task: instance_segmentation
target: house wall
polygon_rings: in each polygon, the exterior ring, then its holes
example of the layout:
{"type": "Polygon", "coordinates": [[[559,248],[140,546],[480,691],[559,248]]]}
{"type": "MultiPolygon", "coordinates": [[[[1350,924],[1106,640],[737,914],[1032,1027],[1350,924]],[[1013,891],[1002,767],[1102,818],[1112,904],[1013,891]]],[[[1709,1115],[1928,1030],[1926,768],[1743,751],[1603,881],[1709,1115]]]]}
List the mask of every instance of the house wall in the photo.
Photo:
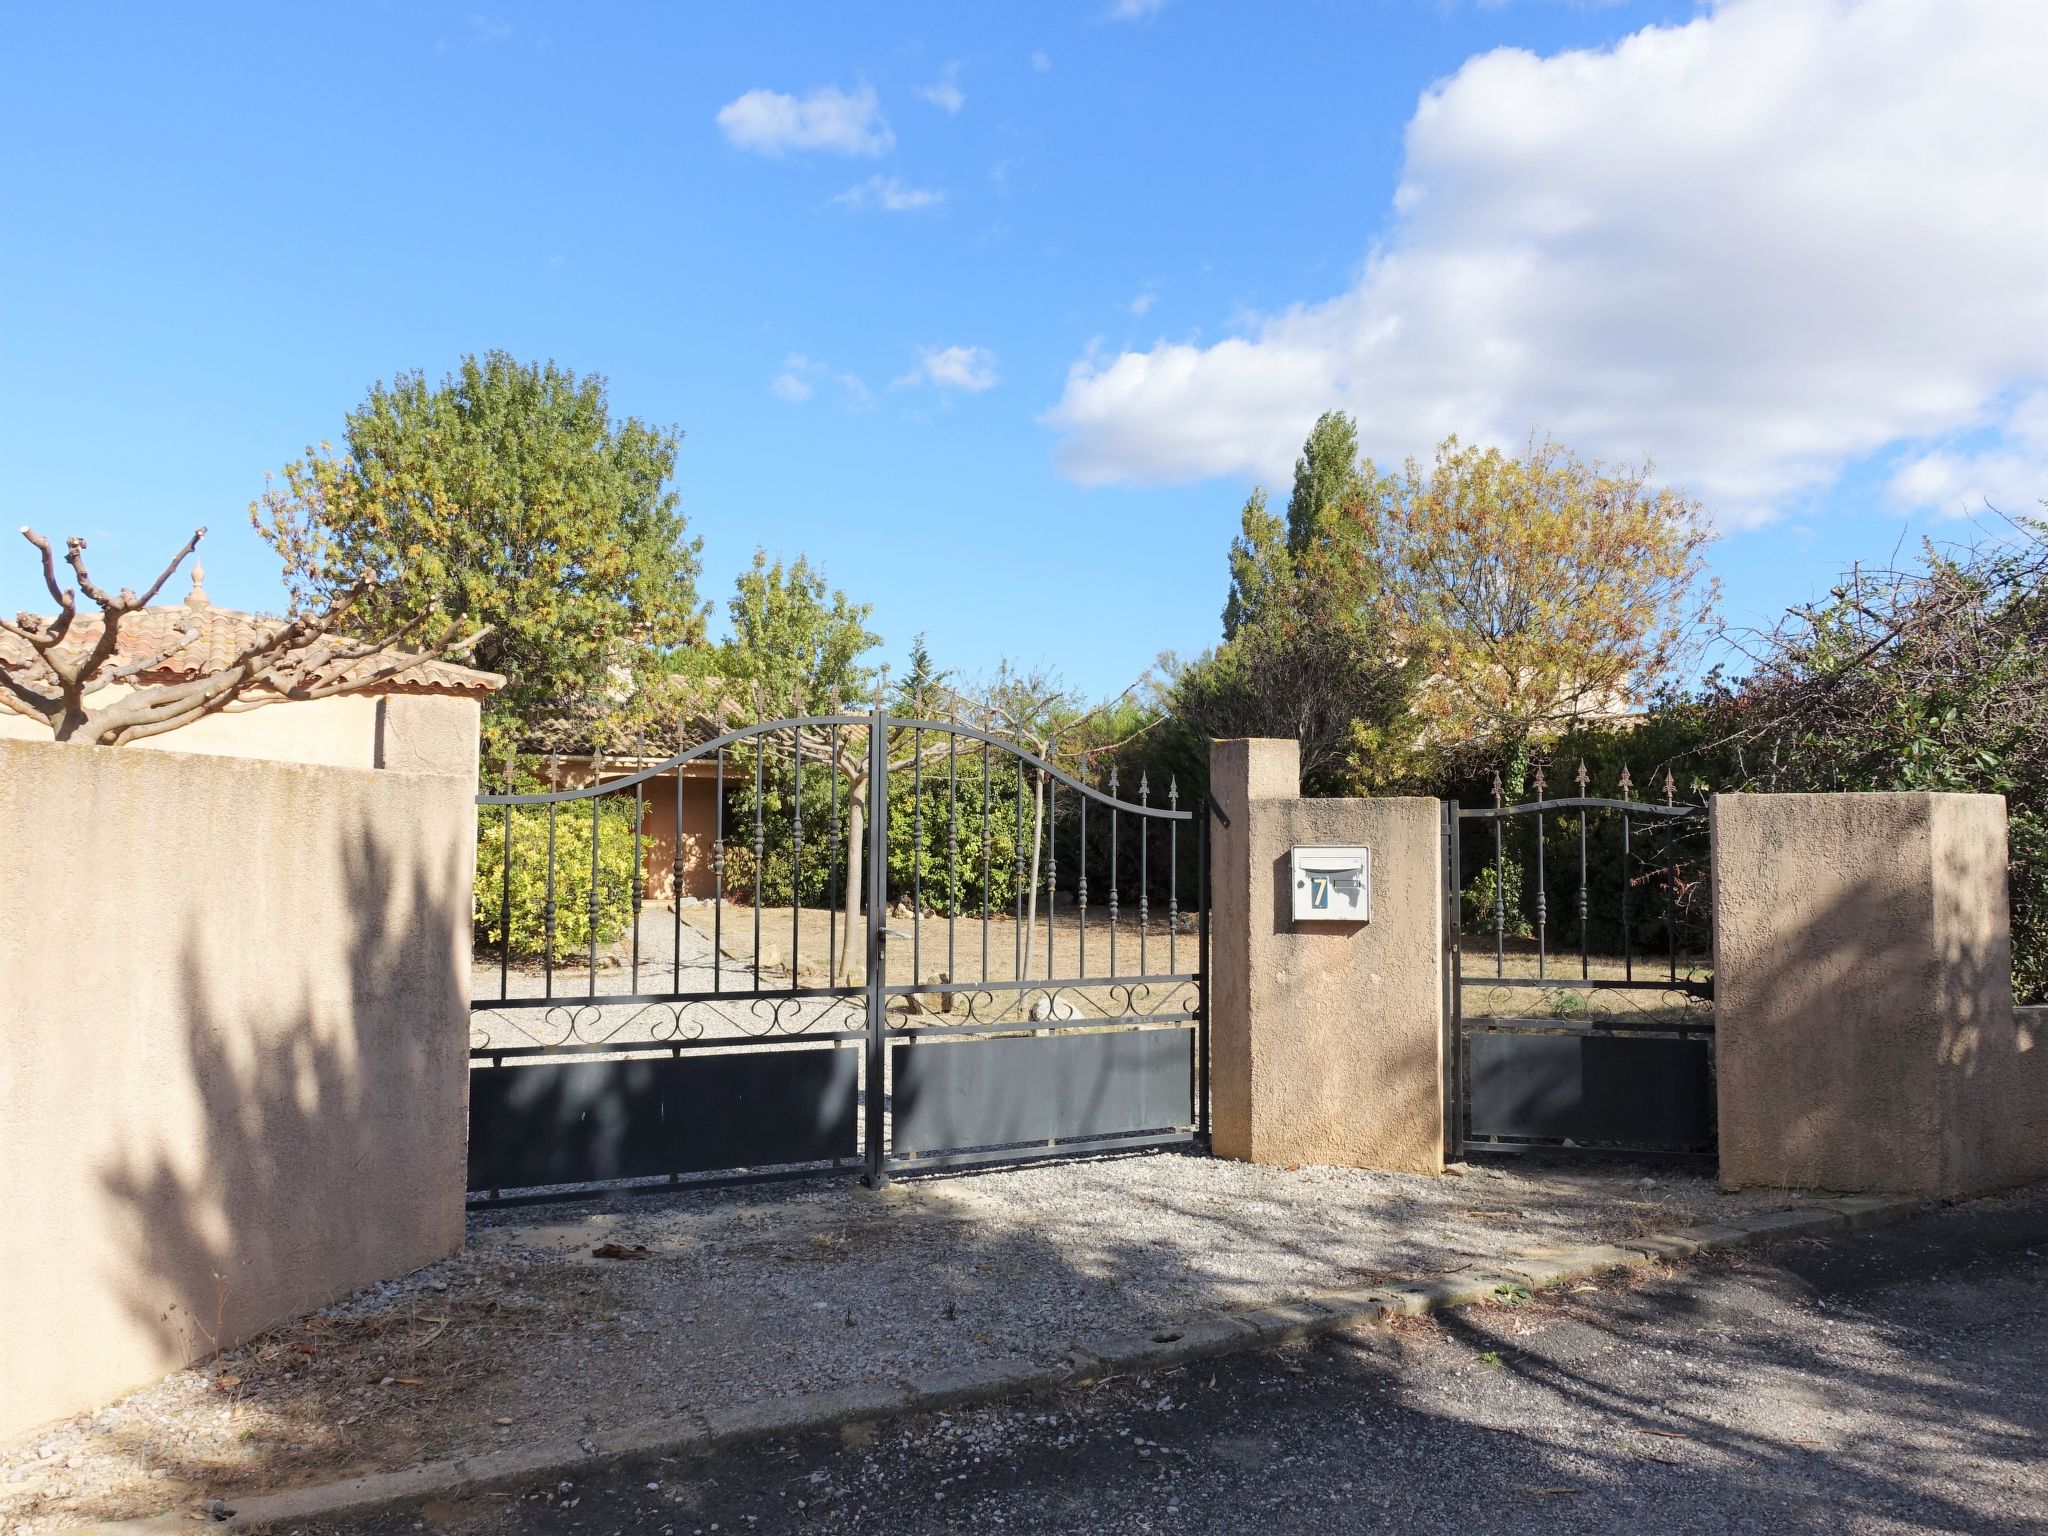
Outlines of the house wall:
{"type": "Polygon", "coordinates": [[[461,776],[254,761],[201,754],[4,741],[0,753],[0,1167],[6,1168],[5,1239],[0,1242],[0,1441],[100,1402],[296,1315],[454,1252],[462,1244],[474,785],[461,776]]]}
{"type": "MultiPolygon", "coordinates": [[[[716,771],[713,763],[692,761],[683,765],[683,894],[702,901],[713,898],[716,887],[711,853],[716,821],[716,771]]],[[[643,828],[643,896],[650,903],[668,903],[673,888],[676,827],[676,774],[666,773],[646,781],[643,828]]],[[[577,759],[564,763],[559,780],[560,789],[584,788],[599,777],[589,759],[577,759]]],[[[621,799],[630,799],[631,790],[621,792],[621,799]]]]}

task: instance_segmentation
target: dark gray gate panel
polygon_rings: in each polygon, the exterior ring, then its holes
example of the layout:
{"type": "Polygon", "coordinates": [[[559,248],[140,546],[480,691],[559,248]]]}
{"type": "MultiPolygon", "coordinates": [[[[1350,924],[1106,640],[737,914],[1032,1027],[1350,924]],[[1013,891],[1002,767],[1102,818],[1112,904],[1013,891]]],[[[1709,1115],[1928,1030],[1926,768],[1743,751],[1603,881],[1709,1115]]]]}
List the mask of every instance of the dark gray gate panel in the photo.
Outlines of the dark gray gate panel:
{"type": "Polygon", "coordinates": [[[1665,1150],[1701,1150],[1713,1145],[1714,1126],[1708,1041],[1696,1039],[1470,1030],[1466,1038],[1470,1092],[1469,1134],[1473,1137],[1569,1139],[1582,1145],[1603,1144],[1665,1150]]]}
{"type": "Polygon", "coordinates": [[[671,1058],[586,1061],[474,1068],[470,1080],[468,1186],[472,1192],[810,1162],[855,1155],[857,1052],[850,1050],[796,1050],[671,1058]]]}
{"type": "Polygon", "coordinates": [[[893,1152],[911,1154],[1184,1127],[1192,1122],[1192,1031],[1168,1029],[921,1044],[897,1044],[891,1048],[893,1152]]]}

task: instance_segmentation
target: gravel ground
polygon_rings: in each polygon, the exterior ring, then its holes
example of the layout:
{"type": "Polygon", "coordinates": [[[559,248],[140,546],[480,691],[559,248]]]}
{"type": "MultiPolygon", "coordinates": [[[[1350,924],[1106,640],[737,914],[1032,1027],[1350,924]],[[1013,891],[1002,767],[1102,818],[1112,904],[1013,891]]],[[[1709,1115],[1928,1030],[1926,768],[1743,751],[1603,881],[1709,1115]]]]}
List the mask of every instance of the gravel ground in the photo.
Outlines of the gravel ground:
{"type": "Polygon", "coordinates": [[[746,1445],[709,1456],[606,1463],[573,1480],[408,1508],[360,1521],[276,1528],[275,1536],[401,1536],[413,1532],[685,1536],[713,1533],[1171,1533],[1175,1536],[1399,1531],[1410,1536],[1568,1533],[2019,1532],[2048,1530],[2048,1335],[2039,1326],[2048,1270],[2048,1192],[1935,1212],[1900,1226],[1733,1253],[1505,1304],[1354,1330],[1301,1348],[1246,1355],[988,1408],[746,1445]]]}
{"type": "Polygon", "coordinates": [[[1612,1239],[1787,1202],[1719,1196],[1705,1178],[1513,1166],[1433,1179],[1316,1168],[1279,1170],[1171,1153],[903,1181],[876,1197],[839,1180],[475,1213],[467,1252],[274,1333],[0,1454],[0,1531],[49,1528],[61,1518],[145,1513],[206,1494],[284,1487],[441,1456],[621,1425],[688,1408],[748,1402],[980,1360],[1049,1361],[1078,1335],[1274,1301],[1306,1290],[1437,1274],[1540,1247],[1612,1239]],[[602,1244],[647,1256],[619,1261],[593,1256],[602,1244]]]}

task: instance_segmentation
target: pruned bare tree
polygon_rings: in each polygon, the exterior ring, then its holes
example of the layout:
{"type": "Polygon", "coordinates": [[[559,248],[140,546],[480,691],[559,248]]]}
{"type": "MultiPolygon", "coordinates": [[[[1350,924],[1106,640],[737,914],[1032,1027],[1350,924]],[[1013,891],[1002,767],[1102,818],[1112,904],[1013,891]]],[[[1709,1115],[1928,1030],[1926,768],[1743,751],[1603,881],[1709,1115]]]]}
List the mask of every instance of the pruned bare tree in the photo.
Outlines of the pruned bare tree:
{"type": "Polygon", "coordinates": [[[302,608],[271,624],[257,624],[253,637],[228,659],[175,682],[141,681],[177,660],[201,635],[190,616],[138,656],[124,645],[139,628],[133,617],[147,608],[203,539],[206,529],[197,530],[145,591],[108,592],[93,581],[84,562],[85,538],[69,538],[64,556],[77,586],[63,585],[51,541],[27,526],[21,535],[39,551],[44,582],[57,608],[53,618],[24,612],[0,621],[0,705],[48,728],[56,741],[117,746],[178,729],[210,715],[365,691],[473,646],[488,630],[447,626],[413,650],[400,650],[427,630],[424,616],[370,635],[349,632],[375,579],[367,572],[319,608],[302,608]],[[80,592],[100,610],[97,616],[79,612],[80,592]]]}

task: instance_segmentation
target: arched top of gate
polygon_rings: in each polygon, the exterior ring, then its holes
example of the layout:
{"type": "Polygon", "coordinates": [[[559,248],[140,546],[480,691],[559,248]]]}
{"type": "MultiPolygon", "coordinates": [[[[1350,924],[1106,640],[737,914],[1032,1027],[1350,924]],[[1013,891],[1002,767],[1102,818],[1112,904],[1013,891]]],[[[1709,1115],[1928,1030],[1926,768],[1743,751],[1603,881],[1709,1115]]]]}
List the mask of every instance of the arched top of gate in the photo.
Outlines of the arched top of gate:
{"type": "Polygon", "coordinates": [[[625,791],[679,768],[685,763],[712,756],[729,747],[780,733],[850,727],[945,734],[984,743],[1032,767],[1091,800],[1124,813],[1161,820],[1193,821],[1194,811],[1125,801],[1087,784],[1009,738],[953,721],[926,720],[871,713],[794,717],[761,722],[729,731],[631,774],[580,788],[539,794],[478,794],[477,805],[546,805],[593,799],[625,791]]]}

